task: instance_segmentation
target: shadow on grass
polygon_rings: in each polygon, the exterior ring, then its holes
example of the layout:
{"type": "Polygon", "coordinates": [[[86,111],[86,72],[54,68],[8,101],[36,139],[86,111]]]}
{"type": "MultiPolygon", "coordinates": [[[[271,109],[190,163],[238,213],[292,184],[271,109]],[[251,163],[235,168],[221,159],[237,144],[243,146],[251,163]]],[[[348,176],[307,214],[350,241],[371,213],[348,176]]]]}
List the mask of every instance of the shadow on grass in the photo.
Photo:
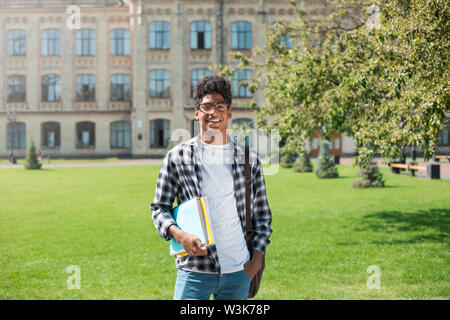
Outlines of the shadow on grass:
{"type": "Polygon", "coordinates": [[[385,239],[386,236],[395,233],[398,239],[388,240],[382,239],[370,241],[374,244],[411,244],[427,242],[437,242],[444,243],[448,242],[448,238],[450,231],[450,209],[439,209],[419,210],[415,212],[382,211],[367,215],[363,217],[359,227],[354,231],[369,231],[383,233],[385,239]]]}

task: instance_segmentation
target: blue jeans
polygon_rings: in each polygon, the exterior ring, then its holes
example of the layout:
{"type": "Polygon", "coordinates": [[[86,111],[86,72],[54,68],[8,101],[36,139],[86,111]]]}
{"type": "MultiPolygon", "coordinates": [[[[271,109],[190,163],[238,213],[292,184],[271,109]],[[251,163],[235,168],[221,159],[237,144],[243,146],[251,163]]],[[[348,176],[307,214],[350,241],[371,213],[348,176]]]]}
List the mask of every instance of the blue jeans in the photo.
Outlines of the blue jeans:
{"type": "Polygon", "coordinates": [[[209,300],[211,293],[213,296],[214,300],[247,300],[248,296],[251,279],[245,272],[244,270],[227,274],[213,274],[193,272],[181,269],[177,269],[177,279],[175,285],[174,300],[209,300]]]}

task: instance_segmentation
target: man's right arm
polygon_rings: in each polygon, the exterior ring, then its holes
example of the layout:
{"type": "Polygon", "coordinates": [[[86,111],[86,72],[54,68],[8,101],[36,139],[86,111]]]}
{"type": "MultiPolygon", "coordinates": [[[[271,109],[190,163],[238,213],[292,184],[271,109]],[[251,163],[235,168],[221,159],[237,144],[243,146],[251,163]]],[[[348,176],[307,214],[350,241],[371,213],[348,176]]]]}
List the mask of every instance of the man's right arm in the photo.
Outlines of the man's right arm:
{"type": "Polygon", "coordinates": [[[165,157],[158,177],[154,199],[150,206],[152,214],[152,219],[157,230],[163,239],[168,240],[175,238],[183,247],[190,256],[199,256],[208,254],[206,248],[195,235],[185,232],[178,228],[175,221],[172,216],[172,207],[175,199],[175,195],[178,185],[178,180],[175,173],[175,169],[171,160],[169,152],[165,157]]]}
{"type": "Polygon", "coordinates": [[[151,213],[153,222],[158,232],[163,239],[168,240],[172,237],[169,231],[169,227],[176,224],[172,216],[172,208],[175,198],[175,193],[177,189],[178,183],[175,173],[175,169],[171,161],[170,152],[168,152],[165,157],[158,177],[153,201],[150,205],[151,213]]]}

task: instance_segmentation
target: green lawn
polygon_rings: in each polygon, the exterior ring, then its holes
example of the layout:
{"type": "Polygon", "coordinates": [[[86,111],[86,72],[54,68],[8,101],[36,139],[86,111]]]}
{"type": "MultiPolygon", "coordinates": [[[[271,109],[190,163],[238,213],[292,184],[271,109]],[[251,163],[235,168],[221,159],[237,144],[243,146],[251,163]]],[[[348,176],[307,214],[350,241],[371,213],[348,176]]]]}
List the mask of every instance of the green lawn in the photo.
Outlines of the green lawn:
{"type": "MultiPolygon", "coordinates": [[[[269,203],[273,214],[273,233],[267,254],[266,267],[258,299],[450,299],[449,257],[450,201],[450,181],[434,181],[404,176],[395,176],[383,169],[388,186],[384,189],[361,190],[353,189],[351,185],[356,170],[348,166],[339,166],[341,178],[329,180],[319,180],[312,174],[295,173],[290,169],[282,169],[275,175],[266,177],[269,203]],[[381,289],[368,289],[366,284],[369,276],[366,269],[374,264],[380,268],[381,289]]],[[[159,237],[151,221],[149,205],[153,197],[159,166],[115,166],[42,169],[38,171],[0,169],[0,267],[0,299],[171,299],[175,277],[174,257],[169,256],[168,244],[159,237]],[[69,265],[78,265],[81,271],[81,289],[68,290],[66,283],[70,274],[64,272],[69,265]]]]}

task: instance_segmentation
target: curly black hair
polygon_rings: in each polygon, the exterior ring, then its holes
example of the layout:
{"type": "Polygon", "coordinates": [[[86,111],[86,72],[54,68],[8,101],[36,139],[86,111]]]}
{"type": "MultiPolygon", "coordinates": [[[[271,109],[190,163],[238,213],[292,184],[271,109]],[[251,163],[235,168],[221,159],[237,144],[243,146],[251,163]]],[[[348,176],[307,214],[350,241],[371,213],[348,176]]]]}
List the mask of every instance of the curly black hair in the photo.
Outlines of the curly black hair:
{"type": "Polygon", "coordinates": [[[202,100],[204,96],[209,94],[216,93],[221,94],[229,108],[232,102],[232,96],[231,85],[230,81],[216,75],[208,75],[199,80],[194,88],[194,92],[193,96],[195,104],[195,107],[198,107],[202,100]]]}

